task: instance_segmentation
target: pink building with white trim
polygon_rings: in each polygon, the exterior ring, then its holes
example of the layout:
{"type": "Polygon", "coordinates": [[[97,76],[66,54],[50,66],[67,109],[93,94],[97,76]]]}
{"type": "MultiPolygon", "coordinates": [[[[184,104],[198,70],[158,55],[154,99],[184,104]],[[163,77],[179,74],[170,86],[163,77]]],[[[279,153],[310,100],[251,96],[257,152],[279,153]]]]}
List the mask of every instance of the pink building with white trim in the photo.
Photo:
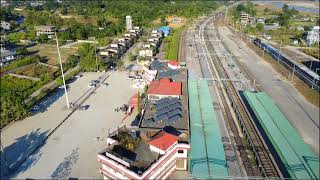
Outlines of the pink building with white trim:
{"type": "MultiPolygon", "coordinates": [[[[145,146],[144,152],[142,155],[144,156],[149,153],[157,154],[157,158],[156,158],[142,170],[138,170],[136,166],[137,163],[125,158],[125,157],[115,155],[114,153],[107,149],[104,150],[98,153],[98,161],[102,164],[100,172],[104,177],[104,179],[165,179],[170,177],[175,171],[182,170],[187,170],[187,162],[188,152],[190,148],[189,144],[178,142],[179,137],[168,133],[161,130],[148,141],[149,147],[145,146]]],[[[136,157],[140,156],[136,153],[136,157]]]]}

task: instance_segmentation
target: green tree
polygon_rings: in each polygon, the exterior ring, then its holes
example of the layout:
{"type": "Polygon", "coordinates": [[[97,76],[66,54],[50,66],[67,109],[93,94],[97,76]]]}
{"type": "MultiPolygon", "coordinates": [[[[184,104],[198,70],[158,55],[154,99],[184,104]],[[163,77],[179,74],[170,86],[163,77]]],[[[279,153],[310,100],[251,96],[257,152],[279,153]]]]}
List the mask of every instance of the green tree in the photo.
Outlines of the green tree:
{"type": "Polygon", "coordinates": [[[282,8],[282,10],[285,14],[286,13],[289,11],[289,6],[286,4],[284,4],[282,8]]]}
{"type": "Polygon", "coordinates": [[[21,46],[16,49],[16,53],[19,55],[24,55],[28,54],[28,51],[26,47],[25,46],[21,46]]]}
{"type": "Polygon", "coordinates": [[[96,62],[95,50],[94,46],[92,44],[86,43],[81,46],[80,46],[78,51],[80,55],[80,66],[86,71],[96,71],[98,65],[98,69],[102,69],[104,66],[104,64],[99,57],[96,62]]]}
{"type": "Polygon", "coordinates": [[[260,23],[259,22],[256,26],[257,30],[261,32],[261,30],[262,32],[264,28],[264,24],[260,23]]]}
{"type": "Polygon", "coordinates": [[[56,81],[55,79],[57,85],[59,85],[59,86],[63,84],[63,79],[60,75],[57,79],[56,77],[56,81]]]}
{"type": "Polygon", "coordinates": [[[8,124],[10,121],[22,119],[28,115],[28,111],[25,105],[21,96],[18,92],[10,91],[11,92],[6,92],[4,95],[2,92],[1,99],[1,107],[0,111],[1,121],[1,128],[8,124]]]}
{"type": "Polygon", "coordinates": [[[281,13],[278,18],[279,24],[282,26],[288,27],[290,23],[290,18],[289,14],[285,13],[281,13]]]}
{"type": "Polygon", "coordinates": [[[41,81],[45,83],[47,83],[53,80],[54,79],[53,75],[49,73],[46,73],[41,76],[41,81]]]}
{"type": "Polygon", "coordinates": [[[65,15],[68,14],[68,9],[65,7],[61,9],[61,12],[60,10],[61,15],[65,15]]]}
{"type": "Polygon", "coordinates": [[[133,61],[135,60],[135,56],[131,53],[128,53],[128,60],[132,62],[133,61]]]}
{"type": "Polygon", "coordinates": [[[41,34],[43,35],[41,35],[37,38],[39,43],[46,43],[49,39],[47,35],[41,34]]]}
{"type": "Polygon", "coordinates": [[[168,21],[166,21],[166,17],[163,15],[162,17],[161,15],[160,22],[161,22],[161,26],[167,26],[168,25],[168,21]]]}
{"type": "Polygon", "coordinates": [[[251,16],[255,16],[256,14],[256,9],[253,3],[252,2],[248,2],[246,6],[246,11],[245,9],[246,13],[247,13],[251,15],[251,16]]]}

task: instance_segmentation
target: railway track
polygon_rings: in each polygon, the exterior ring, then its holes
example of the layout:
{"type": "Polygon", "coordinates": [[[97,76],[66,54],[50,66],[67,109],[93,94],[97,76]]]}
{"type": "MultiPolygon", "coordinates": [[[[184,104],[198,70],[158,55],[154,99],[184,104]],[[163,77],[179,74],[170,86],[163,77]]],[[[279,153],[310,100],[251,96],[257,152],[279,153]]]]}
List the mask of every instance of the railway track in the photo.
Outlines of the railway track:
{"type": "MultiPolygon", "coordinates": [[[[235,123],[232,119],[231,110],[226,102],[226,98],[224,97],[225,110],[227,118],[229,122],[231,130],[234,132],[235,139],[242,162],[244,166],[249,177],[255,176],[276,177],[281,177],[281,174],[276,165],[274,160],[271,155],[262,137],[253,121],[249,115],[249,113],[245,105],[241,99],[239,94],[234,87],[233,83],[229,81],[225,81],[219,90],[221,91],[225,91],[229,98],[231,102],[231,106],[241,127],[242,132],[245,136],[247,140],[251,150],[253,153],[255,158],[255,162],[260,171],[260,174],[257,174],[256,169],[249,160],[247,151],[246,151],[244,143],[242,141],[235,123]]],[[[214,49],[211,41],[204,41],[205,44],[211,52],[208,52],[209,56],[211,56],[211,66],[214,66],[217,70],[219,77],[215,78],[221,78],[228,79],[229,77],[214,49]]],[[[203,31],[203,39],[210,39],[209,35],[207,31],[203,31]]]]}

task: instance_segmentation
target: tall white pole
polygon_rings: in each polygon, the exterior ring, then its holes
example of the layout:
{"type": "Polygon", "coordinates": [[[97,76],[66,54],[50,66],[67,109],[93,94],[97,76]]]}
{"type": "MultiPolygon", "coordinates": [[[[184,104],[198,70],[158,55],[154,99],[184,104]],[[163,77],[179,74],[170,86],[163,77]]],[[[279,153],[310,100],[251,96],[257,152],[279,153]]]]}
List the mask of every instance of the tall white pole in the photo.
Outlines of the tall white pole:
{"type": "Polygon", "coordinates": [[[56,32],[55,31],[56,42],[58,55],[61,71],[62,76],[64,87],[66,97],[67,107],[69,110],[70,106],[68,98],[67,90],[65,82],[64,74],[62,64],[61,57],[60,53],[58,40],[56,32]]]}
{"type": "Polygon", "coordinates": [[[95,54],[96,66],[96,70],[98,73],[98,69],[97,56],[97,42],[95,37],[95,44],[94,42],[95,46],[95,54]]]}

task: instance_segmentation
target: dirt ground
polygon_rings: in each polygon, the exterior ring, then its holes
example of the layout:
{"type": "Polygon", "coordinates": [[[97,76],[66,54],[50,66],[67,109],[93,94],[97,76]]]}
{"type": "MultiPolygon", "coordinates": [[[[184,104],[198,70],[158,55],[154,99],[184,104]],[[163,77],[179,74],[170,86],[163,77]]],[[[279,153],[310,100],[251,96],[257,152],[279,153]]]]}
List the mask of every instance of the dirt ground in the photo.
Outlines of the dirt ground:
{"type": "Polygon", "coordinates": [[[28,76],[36,77],[40,77],[46,73],[52,74],[53,73],[57,71],[59,69],[52,68],[39,64],[35,64],[33,65],[28,67],[28,68],[18,70],[14,73],[28,76]]]}
{"type": "MultiPolygon", "coordinates": [[[[56,46],[55,44],[38,44],[38,45],[28,48],[28,51],[38,51],[36,54],[46,59],[48,64],[54,65],[58,64],[58,56],[56,46]]],[[[67,58],[71,55],[75,54],[77,50],[72,48],[66,48],[68,49],[63,48],[60,48],[60,51],[62,62],[65,62],[67,58]]]]}
{"type": "Polygon", "coordinates": [[[186,21],[186,18],[182,17],[173,16],[169,16],[165,19],[169,22],[169,25],[168,26],[172,28],[176,28],[181,27],[184,25],[185,25],[186,21]],[[173,19],[179,20],[182,22],[172,22],[173,19]]]}
{"type": "MultiPolygon", "coordinates": [[[[186,24],[186,19],[185,17],[169,16],[165,18],[167,19],[165,20],[169,23],[168,26],[172,28],[178,28],[186,24]],[[173,19],[179,20],[182,22],[172,22],[173,19]]],[[[160,24],[160,20],[159,18],[153,21],[154,26],[155,25],[159,25],[160,24]]]]}

